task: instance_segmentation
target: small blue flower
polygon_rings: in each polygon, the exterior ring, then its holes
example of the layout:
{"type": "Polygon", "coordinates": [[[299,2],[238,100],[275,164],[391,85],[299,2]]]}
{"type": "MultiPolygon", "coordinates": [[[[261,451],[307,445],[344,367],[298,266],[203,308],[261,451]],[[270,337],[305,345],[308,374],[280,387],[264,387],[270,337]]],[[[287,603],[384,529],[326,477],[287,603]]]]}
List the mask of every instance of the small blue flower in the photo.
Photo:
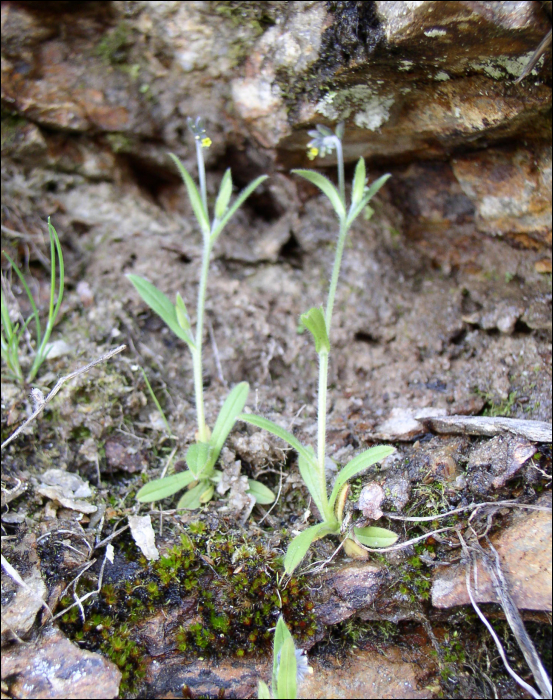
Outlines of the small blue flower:
{"type": "Polygon", "coordinates": [[[335,132],[323,125],[316,125],[316,129],[306,132],[313,138],[308,144],[308,159],[313,160],[316,156],[325,157],[326,153],[331,153],[337,146],[337,141],[343,137],[344,129],[344,124],[342,121],[337,127],[335,132]]]}
{"type": "Polygon", "coordinates": [[[207,135],[206,131],[202,117],[197,117],[194,121],[191,117],[187,117],[187,124],[190,130],[193,134],[196,141],[199,141],[202,147],[208,147],[211,145],[211,141],[207,135]]]}

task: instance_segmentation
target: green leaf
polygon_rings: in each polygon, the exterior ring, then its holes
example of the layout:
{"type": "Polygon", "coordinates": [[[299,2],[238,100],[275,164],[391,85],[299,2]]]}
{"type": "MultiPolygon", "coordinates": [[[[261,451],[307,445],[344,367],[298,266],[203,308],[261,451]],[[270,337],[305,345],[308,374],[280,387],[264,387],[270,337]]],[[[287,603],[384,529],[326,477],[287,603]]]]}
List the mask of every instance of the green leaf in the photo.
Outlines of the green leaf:
{"type": "Polygon", "coordinates": [[[332,492],[329,503],[331,508],[333,508],[337,497],[343,485],[348,481],[359,473],[375,463],[380,461],[394,452],[396,448],[389,446],[375,446],[361,453],[351,460],[338,474],[334,483],[332,492]]]}
{"type": "Polygon", "coordinates": [[[189,446],[185,456],[185,460],[190,471],[193,475],[195,479],[207,478],[211,475],[208,473],[213,465],[212,460],[214,449],[211,443],[198,442],[189,446]]]}
{"type": "Polygon", "coordinates": [[[220,186],[215,206],[215,215],[216,219],[222,219],[226,212],[232,191],[232,177],[230,168],[228,168],[223,177],[220,186]]]}
{"type": "Polygon", "coordinates": [[[313,307],[307,312],[301,315],[300,320],[303,325],[310,331],[314,339],[317,354],[323,352],[330,353],[330,344],[328,336],[324,314],[321,308],[313,307]]]}
{"type": "Polygon", "coordinates": [[[241,382],[234,387],[228,395],[219,413],[210,439],[210,443],[215,451],[217,458],[238,416],[243,409],[246,403],[249,391],[249,384],[246,382],[241,382]]]}
{"type": "Polygon", "coordinates": [[[382,176],[371,185],[365,193],[362,199],[356,204],[352,203],[347,220],[347,227],[349,227],[365,207],[391,176],[391,174],[386,174],[382,176]]]}
{"type": "Polygon", "coordinates": [[[267,505],[273,503],[275,499],[274,493],[267,487],[261,483],[257,481],[252,479],[248,479],[248,486],[249,484],[248,493],[253,495],[257,503],[261,505],[267,505]]]}
{"type": "Polygon", "coordinates": [[[239,194],[234,202],[230,207],[225,215],[216,225],[211,235],[211,243],[214,243],[217,238],[228,222],[243,203],[263,181],[267,179],[268,175],[264,175],[257,178],[251,183],[239,194]]]}
{"type": "Polygon", "coordinates": [[[191,204],[199,224],[204,237],[208,237],[210,233],[210,226],[208,214],[205,210],[199,193],[195,183],[176,155],[169,153],[170,156],[176,165],[186,186],[191,204]]]}
{"type": "Polygon", "coordinates": [[[340,220],[344,219],[346,216],[346,212],[344,203],[341,198],[337,189],[326,177],[319,173],[311,170],[297,169],[291,171],[296,174],[297,174],[311,182],[319,188],[327,196],[331,203],[340,220]]]}
{"type": "Polygon", "coordinates": [[[192,510],[200,508],[202,504],[200,498],[206,490],[206,482],[201,482],[194,487],[186,492],[180,499],[177,505],[177,510],[181,509],[192,510]]]}
{"type": "Polygon", "coordinates": [[[258,683],[258,698],[262,700],[273,700],[269,690],[268,686],[265,682],[260,680],[258,683]]]}
{"type": "Polygon", "coordinates": [[[361,157],[358,162],[355,171],[352,188],[352,207],[356,207],[363,197],[366,181],[366,171],[364,158],[361,157]]]}
{"type": "Polygon", "coordinates": [[[151,283],[142,277],[132,274],[125,275],[133,285],[141,297],[155,313],[157,313],[167,325],[177,336],[188,344],[191,349],[195,349],[195,345],[192,338],[191,334],[186,332],[179,324],[175,307],[167,296],[159,290],[151,283]]]}
{"type": "Polygon", "coordinates": [[[177,321],[180,327],[185,333],[190,334],[191,326],[188,312],[185,304],[180,294],[177,291],[176,297],[175,310],[177,321]]]}
{"type": "Polygon", "coordinates": [[[171,476],[165,477],[151,481],[143,486],[136,495],[136,499],[140,502],[146,503],[161,500],[174,494],[186,487],[195,479],[193,474],[189,471],[175,474],[171,476]]]}
{"type": "Polygon", "coordinates": [[[324,517],[327,507],[322,494],[320,492],[320,482],[318,465],[313,451],[311,460],[306,460],[303,455],[299,454],[298,461],[299,470],[303,480],[311,495],[322,517],[324,517]]]}
{"type": "Polygon", "coordinates": [[[203,504],[207,503],[213,498],[214,492],[214,485],[207,482],[199,482],[204,484],[205,487],[199,498],[200,503],[203,504]]]}
{"type": "Polygon", "coordinates": [[[341,140],[343,139],[345,131],[345,122],[341,121],[336,127],[335,131],[335,135],[341,140]]]}
{"type": "Polygon", "coordinates": [[[276,625],[273,643],[273,687],[275,687],[277,682],[278,660],[278,656],[282,649],[284,642],[288,639],[292,639],[291,634],[286,625],[283,616],[280,615],[276,625]]]}
{"type": "Polygon", "coordinates": [[[285,640],[280,651],[280,660],[277,678],[277,697],[284,700],[296,698],[297,692],[297,662],[295,654],[295,647],[292,637],[285,640]]]}
{"type": "Polygon", "coordinates": [[[370,548],[380,548],[392,546],[398,540],[399,535],[389,530],[383,528],[372,526],[361,528],[354,528],[355,535],[360,543],[370,548]]]}
{"type": "Polygon", "coordinates": [[[313,453],[306,448],[289,432],[279,426],[275,423],[263,417],[249,414],[240,414],[237,419],[266,430],[272,434],[282,439],[287,443],[307,460],[313,459],[313,453]]]}
{"type": "Polygon", "coordinates": [[[322,538],[327,534],[336,533],[339,527],[332,527],[332,523],[320,523],[306,529],[294,538],[289,545],[284,560],[284,565],[286,574],[291,575],[295,569],[303,559],[313,541],[322,538]]]}

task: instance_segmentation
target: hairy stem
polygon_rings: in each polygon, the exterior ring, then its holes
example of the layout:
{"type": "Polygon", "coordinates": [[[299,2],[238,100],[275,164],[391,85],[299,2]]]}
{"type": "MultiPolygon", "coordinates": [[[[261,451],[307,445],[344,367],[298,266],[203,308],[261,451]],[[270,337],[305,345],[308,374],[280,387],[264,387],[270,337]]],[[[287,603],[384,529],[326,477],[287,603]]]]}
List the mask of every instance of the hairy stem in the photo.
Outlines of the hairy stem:
{"type": "MultiPolygon", "coordinates": [[[[326,442],[326,412],[327,394],[328,366],[329,356],[327,352],[321,352],[319,355],[319,376],[318,399],[318,463],[321,499],[325,505],[328,504],[328,500],[326,484],[325,462],[326,442]]],[[[329,513],[322,513],[324,520],[328,520],[329,513]]]]}
{"type": "Polygon", "coordinates": [[[196,151],[198,167],[198,171],[200,186],[200,192],[203,206],[206,213],[209,219],[209,215],[207,205],[207,193],[206,184],[205,167],[201,143],[199,139],[195,138],[196,151]]]}
{"type": "Polygon", "coordinates": [[[328,335],[330,339],[330,333],[332,318],[333,308],[340,269],[343,252],[348,230],[345,219],[340,224],[340,229],[331,279],[328,295],[325,316],[326,327],[328,335]]]}
{"type": "Polygon", "coordinates": [[[207,241],[204,246],[202,265],[198,294],[195,348],[193,352],[193,365],[197,420],[199,441],[204,442],[208,442],[208,436],[205,418],[203,387],[202,354],[203,324],[207,282],[211,250],[211,246],[207,241]]]}
{"type": "Polygon", "coordinates": [[[345,195],[344,163],[343,154],[342,143],[340,138],[335,137],[335,141],[337,153],[338,176],[339,188],[339,192],[344,205],[346,204],[345,195]]]}

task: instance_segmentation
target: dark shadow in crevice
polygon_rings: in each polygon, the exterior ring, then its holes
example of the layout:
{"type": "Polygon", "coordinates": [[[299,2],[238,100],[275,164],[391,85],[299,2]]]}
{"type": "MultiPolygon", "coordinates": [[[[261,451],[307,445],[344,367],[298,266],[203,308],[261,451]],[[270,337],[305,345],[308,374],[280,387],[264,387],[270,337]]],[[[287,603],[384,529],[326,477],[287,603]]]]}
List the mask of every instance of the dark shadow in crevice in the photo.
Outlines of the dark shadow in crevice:
{"type": "Polygon", "coordinates": [[[298,269],[303,269],[303,258],[304,252],[299,243],[293,231],[290,231],[290,235],[287,241],[281,246],[278,257],[280,262],[286,262],[292,267],[298,269]]]}
{"type": "Polygon", "coordinates": [[[178,185],[181,181],[180,177],[176,174],[160,166],[157,166],[150,161],[144,160],[134,155],[128,154],[123,155],[118,155],[119,163],[128,170],[129,175],[143,192],[147,195],[160,207],[159,197],[163,190],[170,186],[178,185]]]}
{"type": "Polygon", "coordinates": [[[354,336],[354,341],[362,342],[371,345],[377,345],[380,341],[376,338],[368,331],[357,331],[354,336]]]}

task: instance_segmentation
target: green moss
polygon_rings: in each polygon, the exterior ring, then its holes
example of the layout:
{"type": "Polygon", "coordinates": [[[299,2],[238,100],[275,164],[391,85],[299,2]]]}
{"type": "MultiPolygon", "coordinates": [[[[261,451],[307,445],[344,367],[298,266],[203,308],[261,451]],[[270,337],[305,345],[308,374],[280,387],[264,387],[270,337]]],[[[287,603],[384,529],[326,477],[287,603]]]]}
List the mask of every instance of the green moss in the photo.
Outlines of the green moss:
{"type": "Polygon", "coordinates": [[[105,62],[111,65],[125,63],[127,62],[127,55],[130,43],[130,36],[131,32],[130,27],[123,22],[116,27],[105,34],[95,48],[95,54],[101,58],[105,62]]]}
{"type": "MultiPolygon", "coordinates": [[[[72,608],[62,619],[62,629],[85,648],[94,651],[99,650],[115,662],[123,673],[121,694],[137,692],[144,673],[144,653],[137,631],[141,622],[159,611],[181,607],[184,600],[194,598],[195,608],[201,620],[179,628],[168,642],[177,651],[189,657],[213,658],[271,652],[273,637],[273,630],[279,615],[283,615],[289,628],[299,642],[315,633],[314,606],[304,580],[298,576],[290,579],[285,587],[280,588],[276,573],[279,569],[279,557],[261,543],[219,528],[212,532],[203,522],[195,522],[157,562],[141,561],[140,568],[131,579],[106,583],[98,596],[84,607],[87,622],[83,625],[77,608],[72,608]]],[[[133,543],[128,538],[123,549],[130,560],[136,562],[139,558],[133,543]]],[[[72,604],[72,598],[66,597],[62,602],[63,606],[72,604]]]]}

